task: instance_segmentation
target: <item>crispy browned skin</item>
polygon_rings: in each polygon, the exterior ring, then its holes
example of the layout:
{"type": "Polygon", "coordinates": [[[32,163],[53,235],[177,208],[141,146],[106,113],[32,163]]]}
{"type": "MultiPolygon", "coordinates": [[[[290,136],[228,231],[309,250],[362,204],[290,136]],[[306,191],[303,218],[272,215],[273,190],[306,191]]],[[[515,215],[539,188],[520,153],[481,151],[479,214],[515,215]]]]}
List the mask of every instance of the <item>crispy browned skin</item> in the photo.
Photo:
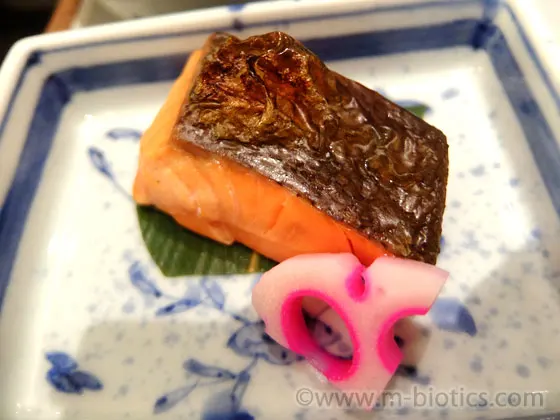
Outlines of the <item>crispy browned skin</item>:
{"type": "Polygon", "coordinates": [[[280,184],[310,202],[321,211],[383,245],[395,255],[435,264],[438,255],[446,193],[448,170],[448,144],[442,132],[375,92],[328,69],[320,59],[292,37],[279,31],[242,40],[227,34],[214,34],[206,44],[192,88],[184,103],[175,128],[175,137],[243,165],[280,184]]]}

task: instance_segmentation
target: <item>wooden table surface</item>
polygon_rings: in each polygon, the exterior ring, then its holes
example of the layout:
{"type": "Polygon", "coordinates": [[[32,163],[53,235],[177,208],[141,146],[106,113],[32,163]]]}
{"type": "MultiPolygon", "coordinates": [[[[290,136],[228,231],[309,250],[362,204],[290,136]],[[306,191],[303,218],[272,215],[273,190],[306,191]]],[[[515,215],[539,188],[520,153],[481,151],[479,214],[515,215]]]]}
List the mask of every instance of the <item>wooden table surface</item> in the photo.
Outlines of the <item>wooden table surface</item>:
{"type": "Polygon", "coordinates": [[[81,5],[81,0],[59,0],[57,5],[47,26],[44,32],[54,32],[61,31],[69,29],[79,9],[80,3],[81,5]]]}

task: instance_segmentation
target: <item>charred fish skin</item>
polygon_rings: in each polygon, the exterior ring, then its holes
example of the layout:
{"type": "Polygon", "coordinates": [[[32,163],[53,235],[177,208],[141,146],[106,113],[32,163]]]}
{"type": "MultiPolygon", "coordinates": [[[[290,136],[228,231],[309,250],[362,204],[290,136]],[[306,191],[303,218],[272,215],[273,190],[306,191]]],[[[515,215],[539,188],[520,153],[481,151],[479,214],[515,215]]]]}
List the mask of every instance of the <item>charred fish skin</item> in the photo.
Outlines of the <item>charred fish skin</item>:
{"type": "Polygon", "coordinates": [[[312,203],[316,208],[367,237],[382,244],[394,255],[435,264],[439,253],[448,174],[448,146],[446,136],[439,130],[372,90],[329,69],[318,57],[293,37],[281,32],[272,32],[243,40],[226,33],[215,33],[208,40],[191,90],[187,94],[175,127],[174,136],[178,144],[186,142],[236,162],[276,182],[312,203]]]}

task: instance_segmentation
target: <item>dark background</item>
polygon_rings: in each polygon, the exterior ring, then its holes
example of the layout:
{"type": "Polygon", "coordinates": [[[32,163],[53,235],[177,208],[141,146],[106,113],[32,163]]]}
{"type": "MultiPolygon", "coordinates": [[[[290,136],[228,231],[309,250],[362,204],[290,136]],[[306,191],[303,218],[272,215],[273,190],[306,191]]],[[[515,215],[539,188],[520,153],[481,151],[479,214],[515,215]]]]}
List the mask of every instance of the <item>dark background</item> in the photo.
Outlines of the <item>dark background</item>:
{"type": "Polygon", "coordinates": [[[27,36],[39,34],[43,32],[50,18],[55,5],[55,0],[0,0],[0,62],[2,62],[9,49],[17,40],[27,36]]]}

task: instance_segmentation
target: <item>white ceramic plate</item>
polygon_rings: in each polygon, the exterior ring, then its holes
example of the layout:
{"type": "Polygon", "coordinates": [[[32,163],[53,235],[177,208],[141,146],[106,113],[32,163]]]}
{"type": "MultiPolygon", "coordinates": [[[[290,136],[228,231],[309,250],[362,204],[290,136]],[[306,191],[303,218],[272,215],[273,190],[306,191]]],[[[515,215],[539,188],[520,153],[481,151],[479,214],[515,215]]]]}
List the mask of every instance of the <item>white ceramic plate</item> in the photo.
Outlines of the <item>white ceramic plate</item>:
{"type": "MultiPolygon", "coordinates": [[[[547,60],[527,32],[516,8],[475,0],[399,4],[388,0],[377,6],[343,0],[324,2],[321,9],[305,3],[254,4],[241,10],[218,9],[29,39],[15,46],[2,68],[0,102],[0,418],[5,419],[289,419],[371,418],[372,414],[320,407],[315,399],[307,408],[296,400],[297,389],[330,390],[302,360],[263,337],[263,329],[250,304],[250,293],[257,276],[165,279],[153,263],[143,243],[129,194],[136,168],[139,134],[149,125],[190,51],[199,47],[211,31],[224,29],[242,36],[281,29],[304,41],[336,70],[382,92],[399,103],[418,102],[430,108],[424,117],[449,135],[450,169],[443,249],[438,265],[451,272],[451,278],[429,316],[417,320],[425,329],[412,341],[405,340],[406,367],[389,387],[402,393],[403,405],[375,412],[376,419],[397,416],[440,418],[502,418],[531,413],[546,414],[560,408],[560,340],[558,287],[560,280],[560,203],[559,98],[547,60]],[[158,315],[158,310],[186,296],[200,304],[168,316],[158,315]],[[438,401],[407,400],[416,393],[445,395],[438,401]],[[507,396],[515,395],[507,408],[497,407],[507,396]],[[463,401],[452,402],[452,390],[463,394],[463,401]],[[475,392],[476,400],[465,401],[466,394],[475,392]]],[[[318,323],[317,339],[329,341],[333,336],[318,323]]]]}

